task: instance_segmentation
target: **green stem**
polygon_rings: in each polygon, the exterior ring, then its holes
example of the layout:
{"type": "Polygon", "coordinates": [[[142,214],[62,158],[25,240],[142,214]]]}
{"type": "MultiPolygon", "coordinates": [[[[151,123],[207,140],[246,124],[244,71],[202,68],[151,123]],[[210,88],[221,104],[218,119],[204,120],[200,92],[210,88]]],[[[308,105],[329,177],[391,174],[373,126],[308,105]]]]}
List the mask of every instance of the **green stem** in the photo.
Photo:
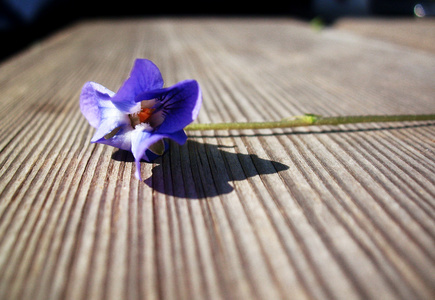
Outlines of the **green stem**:
{"type": "Polygon", "coordinates": [[[277,128],[285,128],[305,126],[324,125],[334,125],[345,124],[360,123],[383,122],[419,121],[435,120],[435,114],[417,115],[378,115],[356,116],[323,117],[318,115],[310,114],[306,114],[306,115],[288,118],[279,121],[265,122],[247,122],[225,123],[209,123],[205,124],[195,123],[184,128],[188,131],[211,130],[233,130],[254,129],[277,128]]]}

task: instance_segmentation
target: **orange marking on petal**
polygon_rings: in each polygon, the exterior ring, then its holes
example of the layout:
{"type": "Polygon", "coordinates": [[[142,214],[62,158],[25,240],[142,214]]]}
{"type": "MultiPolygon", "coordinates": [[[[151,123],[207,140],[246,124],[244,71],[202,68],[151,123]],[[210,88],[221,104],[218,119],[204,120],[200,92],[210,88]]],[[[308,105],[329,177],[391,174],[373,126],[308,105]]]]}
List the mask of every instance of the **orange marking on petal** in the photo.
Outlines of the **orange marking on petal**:
{"type": "Polygon", "coordinates": [[[149,118],[150,118],[152,114],[155,109],[149,108],[144,108],[140,110],[142,111],[138,113],[138,116],[141,123],[147,122],[149,118]]]}

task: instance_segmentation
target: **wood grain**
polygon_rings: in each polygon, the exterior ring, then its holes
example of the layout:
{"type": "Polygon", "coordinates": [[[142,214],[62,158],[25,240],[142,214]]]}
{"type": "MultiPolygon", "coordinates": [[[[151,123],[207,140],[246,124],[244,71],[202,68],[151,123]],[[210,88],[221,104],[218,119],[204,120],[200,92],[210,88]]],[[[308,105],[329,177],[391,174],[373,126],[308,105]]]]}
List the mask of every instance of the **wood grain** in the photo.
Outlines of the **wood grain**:
{"type": "Polygon", "coordinates": [[[65,29],[0,65],[0,299],[433,299],[435,295],[435,122],[375,123],[290,129],[190,132],[188,141],[183,147],[171,142],[169,152],[153,164],[141,163],[143,182],[136,181],[134,163],[130,153],[102,145],[89,144],[94,131],[79,112],[78,99],[82,85],[90,79],[116,91],[127,76],[135,57],[152,59],[161,69],[167,86],[188,78],[197,78],[203,90],[204,102],[197,122],[263,121],[310,113],[328,116],[343,115],[431,113],[435,112],[435,54],[332,28],[317,32],[304,23],[287,19],[139,19],[135,20],[99,20],[82,22],[65,29]]]}
{"type": "Polygon", "coordinates": [[[398,45],[430,52],[435,54],[435,32],[433,29],[435,26],[435,20],[427,18],[423,19],[407,18],[398,19],[396,18],[387,19],[363,18],[344,18],[337,21],[333,26],[338,29],[354,32],[377,40],[391,42],[398,45]]]}

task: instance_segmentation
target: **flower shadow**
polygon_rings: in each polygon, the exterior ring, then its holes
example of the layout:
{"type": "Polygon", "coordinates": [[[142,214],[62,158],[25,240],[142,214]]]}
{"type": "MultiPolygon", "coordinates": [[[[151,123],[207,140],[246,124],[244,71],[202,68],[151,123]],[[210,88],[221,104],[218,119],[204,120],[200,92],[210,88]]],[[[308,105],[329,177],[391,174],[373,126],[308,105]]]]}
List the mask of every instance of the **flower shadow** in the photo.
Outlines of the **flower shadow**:
{"type": "Polygon", "coordinates": [[[162,162],[152,169],[152,176],[145,180],[146,184],[152,187],[159,192],[180,198],[201,199],[231,193],[234,189],[231,183],[234,181],[246,180],[247,178],[260,175],[271,174],[288,169],[286,165],[273,161],[260,158],[256,155],[252,154],[241,154],[232,146],[226,147],[189,140],[184,146],[179,146],[175,143],[171,143],[171,151],[166,155],[162,157],[162,162]],[[227,148],[233,152],[223,150],[227,148]]]}
{"type": "MultiPolygon", "coordinates": [[[[278,162],[261,158],[254,154],[244,154],[238,153],[236,146],[223,146],[199,142],[192,140],[188,140],[185,145],[180,146],[171,141],[170,144],[170,151],[162,157],[155,161],[155,165],[152,169],[152,175],[143,182],[154,189],[154,190],[167,195],[188,199],[203,199],[231,193],[234,190],[232,182],[245,180],[251,177],[269,174],[274,174],[288,169],[288,166],[278,162]]],[[[130,162],[134,161],[133,157],[128,151],[118,151],[113,154],[112,159],[130,162]]]]}

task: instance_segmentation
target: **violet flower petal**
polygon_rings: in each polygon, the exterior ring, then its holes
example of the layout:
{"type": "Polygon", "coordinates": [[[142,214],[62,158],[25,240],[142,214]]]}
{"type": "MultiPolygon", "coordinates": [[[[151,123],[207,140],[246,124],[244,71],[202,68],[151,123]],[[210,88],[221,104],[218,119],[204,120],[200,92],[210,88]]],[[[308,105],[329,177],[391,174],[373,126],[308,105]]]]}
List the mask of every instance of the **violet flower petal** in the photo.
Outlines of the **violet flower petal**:
{"type": "Polygon", "coordinates": [[[134,130],[131,134],[132,135],[131,144],[131,152],[135,158],[136,168],[136,172],[135,174],[138,179],[142,181],[140,169],[140,161],[145,155],[145,151],[153,144],[165,137],[145,131],[138,130],[134,130]]]}
{"type": "Polygon", "coordinates": [[[144,156],[141,158],[144,160],[149,163],[153,162],[156,159],[160,157],[169,149],[169,145],[168,141],[164,139],[163,141],[164,149],[163,153],[161,154],[157,154],[152,151],[149,149],[146,150],[144,156]]]}
{"type": "Polygon", "coordinates": [[[90,125],[96,128],[99,126],[100,118],[99,101],[110,101],[110,99],[115,93],[101,85],[97,83],[93,82],[88,82],[84,84],[80,97],[80,108],[82,113],[88,121],[90,125]]]}
{"type": "Polygon", "coordinates": [[[105,136],[99,137],[95,134],[91,141],[93,143],[97,143],[104,144],[128,151],[131,151],[131,145],[132,130],[131,126],[126,126],[122,127],[116,127],[112,132],[115,134],[109,138],[105,138],[105,136]]]}
{"type": "Polygon", "coordinates": [[[95,82],[88,82],[84,85],[80,98],[80,107],[83,114],[90,124],[97,129],[91,141],[93,143],[102,143],[132,152],[135,158],[136,168],[136,177],[141,179],[140,168],[140,159],[151,161],[160,156],[168,149],[169,144],[163,139],[168,138],[180,144],[185,144],[187,136],[183,129],[197,118],[202,101],[200,87],[195,80],[182,81],[171,87],[163,88],[163,81],[160,71],[151,61],[144,59],[137,59],[128,79],[124,83],[116,94],[95,82]],[[150,112],[150,116],[143,115],[150,112]]]}
{"type": "MultiPolygon", "coordinates": [[[[153,160],[159,156],[151,157],[147,156],[147,149],[149,149],[151,145],[159,141],[164,138],[169,138],[181,145],[185,143],[187,139],[187,135],[185,134],[184,130],[180,130],[174,133],[161,134],[135,129],[131,134],[131,151],[135,157],[136,167],[136,177],[141,181],[140,166],[140,160],[144,159],[149,162],[153,160]]],[[[167,145],[165,143],[165,149],[167,149],[167,145]]]]}
{"type": "Polygon", "coordinates": [[[165,136],[166,137],[173,140],[180,145],[186,144],[185,143],[187,139],[187,136],[184,130],[182,128],[181,130],[171,133],[164,134],[165,136]]]}
{"type": "Polygon", "coordinates": [[[164,122],[156,128],[156,133],[172,133],[181,130],[196,119],[200,109],[202,102],[201,90],[199,84],[194,80],[185,80],[167,88],[153,90],[142,93],[140,98],[147,99],[151,99],[156,98],[160,100],[156,106],[156,110],[163,110],[164,122]]]}
{"type": "Polygon", "coordinates": [[[130,113],[137,112],[139,107],[138,108],[137,102],[144,99],[137,99],[137,96],[145,91],[163,88],[164,82],[160,71],[156,65],[147,59],[136,59],[129,77],[120,88],[116,94],[112,97],[112,101],[118,109],[125,113],[130,113]]]}
{"type": "Polygon", "coordinates": [[[131,137],[130,133],[133,129],[131,126],[129,117],[125,114],[118,110],[111,101],[104,101],[100,100],[98,103],[98,107],[100,114],[100,122],[95,133],[91,141],[93,143],[101,143],[113,146],[121,149],[130,151],[131,147],[131,137]]]}

